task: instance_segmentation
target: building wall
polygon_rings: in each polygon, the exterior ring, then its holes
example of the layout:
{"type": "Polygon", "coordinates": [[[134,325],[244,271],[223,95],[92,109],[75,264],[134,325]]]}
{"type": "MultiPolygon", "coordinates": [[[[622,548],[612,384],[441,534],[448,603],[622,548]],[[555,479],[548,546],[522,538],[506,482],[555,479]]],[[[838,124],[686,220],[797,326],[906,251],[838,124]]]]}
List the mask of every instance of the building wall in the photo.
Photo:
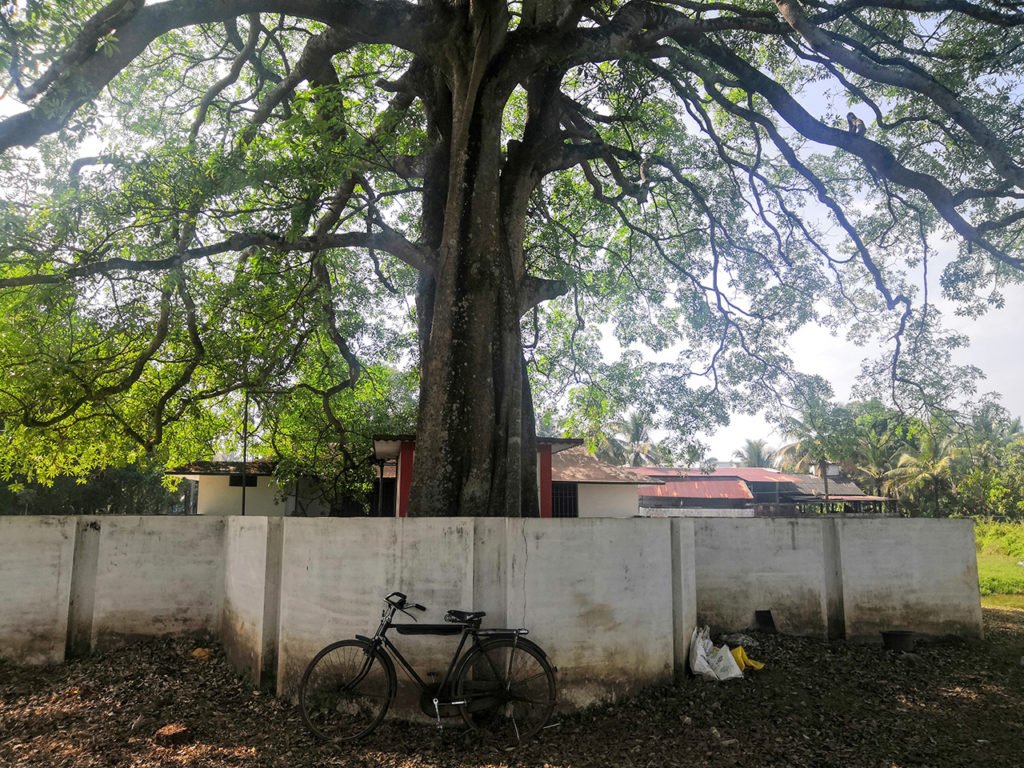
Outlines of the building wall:
{"type": "Polygon", "coordinates": [[[578,494],[579,516],[583,518],[595,518],[599,517],[614,518],[630,518],[639,515],[637,490],[635,485],[598,484],[582,484],[578,484],[578,494]]]}
{"type": "MultiPolygon", "coordinates": [[[[230,487],[228,475],[202,475],[195,478],[199,482],[197,502],[197,515],[239,515],[241,511],[242,487],[230,487]]],[[[246,488],[246,516],[281,516],[294,513],[294,500],[287,504],[280,490],[269,476],[257,476],[257,486],[246,488]]]]}

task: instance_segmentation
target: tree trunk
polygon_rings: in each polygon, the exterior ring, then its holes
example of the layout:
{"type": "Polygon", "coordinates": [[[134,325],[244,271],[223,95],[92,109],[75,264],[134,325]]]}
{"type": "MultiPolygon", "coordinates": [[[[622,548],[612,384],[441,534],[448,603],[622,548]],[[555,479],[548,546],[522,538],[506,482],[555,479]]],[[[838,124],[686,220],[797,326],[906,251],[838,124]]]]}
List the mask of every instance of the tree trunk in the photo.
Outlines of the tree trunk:
{"type": "Polygon", "coordinates": [[[409,509],[411,515],[517,516],[537,513],[535,424],[521,341],[520,324],[526,277],[522,256],[524,209],[520,195],[510,194],[502,182],[508,163],[502,152],[502,114],[508,94],[502,92],[489,65],[502,44],[507,26],[503,3],[466,20],[466,31],[451,45],[445,77],[435,77],[433,121],[443,161],[432,164],[434,177],[425,180],[424,235],[436,237],[437,263],[431,280],[421,280],[417,299],[422,369],[416,450],[409,509]]]}

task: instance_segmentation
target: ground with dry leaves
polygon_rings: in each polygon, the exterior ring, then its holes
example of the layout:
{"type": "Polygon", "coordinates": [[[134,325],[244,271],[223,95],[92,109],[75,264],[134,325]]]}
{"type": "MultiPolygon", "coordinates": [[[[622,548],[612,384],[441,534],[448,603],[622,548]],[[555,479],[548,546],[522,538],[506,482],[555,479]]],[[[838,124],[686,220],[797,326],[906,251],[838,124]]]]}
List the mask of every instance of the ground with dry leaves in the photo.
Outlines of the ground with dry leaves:
{"type": "Polygon", "coordinates": [[[305,734],[297,711],[289,704],[257,691],[230,671],[218,649],[206,658],[193,656],[197,638],[157,639],[58,667],[26,669],[0,665],[0,766],[156,766],[294,768],[310,766],[558,766],[692,766],[893,768],[967,766],[1020,768],[1024,762],[1024,609],[985,609],[986,640],[980,644],[932,643],[909,655],[868,647],[755,634],[758,647],[749,651],[769,668],[729,684],[686,683],[650,691],[645,696],[564,718],[540,740],[512,753],[486,751],[465,734],[447,730],[441,737],[430,727],[390,722],[364,742],[338,753],[318,745],[305,734]],[[167,725],[184,725],[190,734],[187,743],[161,746],[157,733],[167,725]]]}

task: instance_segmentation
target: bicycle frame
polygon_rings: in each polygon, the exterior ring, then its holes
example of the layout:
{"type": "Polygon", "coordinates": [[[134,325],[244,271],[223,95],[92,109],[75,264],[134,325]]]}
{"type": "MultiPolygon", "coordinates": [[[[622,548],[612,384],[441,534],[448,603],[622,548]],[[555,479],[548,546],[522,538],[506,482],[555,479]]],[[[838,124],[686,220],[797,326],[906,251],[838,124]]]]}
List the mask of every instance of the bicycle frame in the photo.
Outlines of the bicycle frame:
{"type": "Polygon", "coordinates": [[[373,636],[356,635],[354,640],[338,640],[324,647],[307,665],[298,692],[304,722],[316,737],[329,741],[345,741],[367,735],[380,724],[397,694],[395,666],[400,667],[419,692],[419,708],[442,728],[442,718],[460,716],[472,730],[486,731],[492,738],[516,745],[545,726],[556,701],[555,669],[549,662],[544,651],[524,636],[530,633],[526,628],[479,628],[485,613],[450,609],[443,624],[395,623],[396,613],[403,612],[415,622],[410,610],[427,611],[424,606],[410,602],[400,591],[385,596],[386,605],[373,636]],[[449,636],[451,657],[440,679],[434,670],[422,676],[388,635],[392,629],[403,635],[449,636]]]}
{"type": "MultiPolygon", "coordinates": [[[[399,608],[389,602],[382,615],[381,621],[372,637],[356,635],[357,638],[372,644],[376,648],[383,648],[399,665],[413,682],[424,692],[428,691],[433,684],[424,681],[397,647],[386,635],[388,630],[395,629],[399,634],[445,636],[461,635],[459,641],[446,670],[440,681],[436,684],[438,693],[444,690],[462,658],[472,647],[480,647],[480,637],[504,636],[514,638],[514,646],[519,637],[530,633],[526,628],[510,629],[481,629],[470,624],[397,624],[392,621],[399,608]],[[471,637],[474,643],[467,648],[467,642],[471,637]]],[[[439,705],[463,705],[465,701],[443,700],[436,695],[433,700],[435,708],[435,714],[440,722],[439,705]]],[[[513,663],[510,656],[509,667],[513,663]]]]}

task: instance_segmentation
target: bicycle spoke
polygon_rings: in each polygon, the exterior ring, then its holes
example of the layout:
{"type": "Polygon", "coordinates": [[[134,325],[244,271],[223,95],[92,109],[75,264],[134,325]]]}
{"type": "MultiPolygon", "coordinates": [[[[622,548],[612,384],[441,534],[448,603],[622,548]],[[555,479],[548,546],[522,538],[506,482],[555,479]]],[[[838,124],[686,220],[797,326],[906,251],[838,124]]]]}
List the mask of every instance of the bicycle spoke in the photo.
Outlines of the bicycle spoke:
{"type": "Polygon", "coordinates": [[[455,691],[466,702],[459,708],[468,725],[482,733],[487,740],[505,746],[518,746],[540,730],[547,721],[553,709],[555,696],[554,675],[548,663],[531,643],[515,638],[497,638],[488,641],[468,655],[459,671],[455,691]]]}
{"type": "Polygon", "coordinates": [[[300,702],[304,721],[314,734],[325,741],[340,742],[360,737],[372,730],[379,724],[387,710],[394,692],[394,675],[385,656],[362,641],[351,640],[332,644],[319,653],[310,664],[304,674],[300,689],[300,702]]]}

